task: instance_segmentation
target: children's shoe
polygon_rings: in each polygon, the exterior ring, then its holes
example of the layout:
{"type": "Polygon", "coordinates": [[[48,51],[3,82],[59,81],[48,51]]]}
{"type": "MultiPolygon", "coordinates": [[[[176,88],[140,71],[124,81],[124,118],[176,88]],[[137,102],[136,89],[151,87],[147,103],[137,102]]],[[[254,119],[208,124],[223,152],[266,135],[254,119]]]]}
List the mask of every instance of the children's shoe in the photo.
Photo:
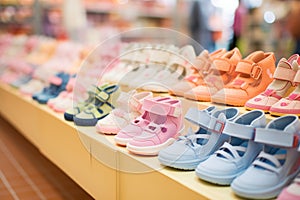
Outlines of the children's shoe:
{"type": "Polygon", "coordinates": [[[239,62],[235,70],[236,73],[238,73],[237,77],[229,83],[221,90],[212,96],[212,101],[218,103],[226,104],[236,106],[243,106],[250,99],[259,94],[263,92],[272,81],[273,74],[275,70],[275,58],[274,53],[265,53],[261,51],[256,51],[251,54],[244,59],[239,62]]]}
{"type": "MultiPolygon", "coordinates": [[[[271,115],[282,116],[280,115],[293,114],[300,116],[300,63],[298,63],[299,67],[299,68],[294,78],[293,82],[296,86],[295,88],[288,97],[284,98],[283,98],[273,105],[272,106],[270,109],[270,111],[271,115]]],[[[300,62],[300,59],[298,59],[299,60],[300,62]]]]}
{"type": "Polygon", "coordinates": [[[253,98],[247,101],[245,105],[246,109],[260,109],[265,111],[266,112],[270,111],[271,106],[275,104],[276,103],[288,93],[291,88],[293,84],[294,78],[297,72],[299,63],[298,64],[298,59],[300,63],[299,55],[296,54],[291,56],[288,60],[284,59],[284,58],[280,60],[278,64],[273,77],[274,79],[264,92],[253,98]]]}
{"type": "MultiPolygon", "coordinates": [[[[126,146],[128,142],[129,142],[135,137],[141,135],[144,129],[150,122],[151,121],[150,116],[150,112],[151,110],[143,104],[142,108],[143,112],[143,114],[131,121],[130,124],[129,124],[120,130],[114,138],[116,144],[123,146],[126,146]]],[[[150,103],[156,104],[157,103],[169,101],[172,98],[168,97],[156,97],[152,99],[151,99],[150,103]]]]}
{"type": "Polygon", "coordinates": [[[300,198],[300,172],[298,175],[290,185],[284,189],[282,191],[278,197],[277,200],[299,200],[300,198]]]}
{"type": "Polygon", "coordinates": [[[199,85],[191,90],[188,91],[184,93],[184,97],[190,99],[200,101],[211,101],[211,96],[218,92],[220,90],[224,88],[224,86],[235,78],[237,74],[235,71],[236,67],[238,63],[242,58],[242,56],[238,48],[231,49],[233,50],[227,52],[220,57],[217,57],[213,59],[212,65],[207,73],[209,73],[205,76],[204,83],[199,85]]]}
{"type": "Polygon", "coordinates": [[[98,87],[96,86],[92,88],[94,89],[89,90],[87,93],[88,96],[87,97],[83,102],[76,103],[74,107],[66,110],[64,113],[64,116],[65,120],[69,121],[73,121],[74,116],[79,113],[86,107],[90,104],[91,104],[95,101],[95,97],[96,95],[101,96],[101,94],[100,94],[103,90],[105,88],[109,85],[108,84],[104,84],[98,87]]]}
{"type": "Polygon", "coordinates": [[[236,118],[239,112],[237,108],[230,108],[222,110],[215,110],[215,107],[210,107],[205,110],[199,110],[195,108],[190,108],[185,116],[185,119],[200,127],[195,133],[190,128],[188,134],[184,136],[180,136],[178,140],[171,145],[160,151],[158,157],[159,161],[164,165],[175,168],[187,170],[192,170],[196,168],[200,162],[205,160],[221,146],[224,142],[228,140],[229,136],[222,134],[223,129],[225,125],[228,120],[232,120],[236,118]]]}
{"type": "Polygon", "coordinates": [[[117,100],[117,108],[110,112],[110,114],[106,117],[98,121],[96,127],[96,131],[101,133],[108,134],[116,134],[123,128],[129,124],[131,120],[135,119],[137,117],[142,114],[142,110],[141,110],[144,100],[147,99],[152,98],[152,95],[153,96],[151,92],[144,92],[136,93],[136,91],[131,91],[133,92],[126,93],[122,92],[117,100]]]}
{"type": "Polygon", "coordinates": [[[183,127],[182,126],[182,108],[180,100],[172,99],[168,101],[159,102],[146,99],[144,102],[143,107],[144,110],[149,112],[149,122],[147,126],[142,127],[142,132],[137,136],[127,143],[127,150],[133,153],[141,155],[157,155],[160,150],[168,146],[174,142],[179,135],[179,133],[183,127]]]}
{"type": "Polygon", "coordinates": [[[289,115],[280,117],[269,122],[266,128],[256,128],[255,137],[254,141],[260,143],[264,144],[263,149],[249,168],[232,182],[231,187],[236,194],[245,198],[260,199],[267,199],[276,197],[285,186],[286,186],[296,177],[300,170],[299,166],[300,160],[300,153],[297,151],[298,147],[298,140],[300,128],[300,122],[297,116],[293,115],[289,115]]]}
{"type": "Polygon", "coordinates": [[[197,176],[201,179],[215,184],[222,185],[230,185],[233,180],[247,169],[258,155],[262,149],[262,145],[253,141],[255,132],[255,128],[260,127],[264,127],[266,124],[266,119],[263,111],[259,110],[254,110],[237,117],[232,123],[231,121],[227,122],[224,129],[222,134],[225,134],[230,136],[229,140],[222,145],[217,151],[206,160],[200,163],[197,167],[195,171],[197,176]]]}
{"type": "Polygon", "coordinates": [[[212,64],[212,60],[218,57],[220,57],[226,53],[226,49],[220,49],[210,53],[206,50],[203,50],[196,58],[193,62],[193,65],[189,68],[191,68],[191,74],[188,74],[183,80],[176,84],[175,85],[170,92],[170,94],[177,96],[184,96],[184,93],[199,85],[201,85],[205,84],[204,79],[212,64]]]}
{"type": "Polygon", "coordinates": [[[56,75],[58,76],[53,77],[49,80],[50,84],[50,86],[43,89],[43,91],[39,93],[34,94],[32,97],[33,99],[37,101],[41,104],[46,104],[50,98],[51,99],[57,97],[60,93],[61,92],[65,90],[67,84],[70,77],[70,74],[60,73],[56,75]]]}
{"type": "Polygon", "coordinates": [[[114,108],[116,100],[118,97],[120,92],[119,87],[120,86],[114,85],[110,85],[106,87],[98,94],[96,94],[93,103],[90,104],[84,107],[80,113],[76,114],[73,118],[75,124],[81,126],[95,126],[98,120],[99,120],[107,116],[114,108]]]}
{"type": "Polygon", "coordinates": [[[143,87],[143,89],[148,90],[155,92],[167,92],[172,89],[174,85],[182,80],[187,73],[188,69],[189,69],[191,64],[190,63],[194,61],[196,56],[195,53],[194,48],[190,45],[186,45],[180,49],[178,53],[170,52],[169,53],[169,59],[166,68],[160,71],[155,75],[154,76],[150,83],[143,87]]]}

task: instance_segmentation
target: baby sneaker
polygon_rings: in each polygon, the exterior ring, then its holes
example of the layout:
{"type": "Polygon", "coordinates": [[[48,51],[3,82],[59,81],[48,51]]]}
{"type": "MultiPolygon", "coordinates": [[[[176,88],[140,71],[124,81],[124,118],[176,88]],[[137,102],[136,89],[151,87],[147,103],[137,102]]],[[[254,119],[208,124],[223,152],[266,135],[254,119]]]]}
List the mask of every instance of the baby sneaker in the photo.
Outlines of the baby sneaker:
{"type": "Polygon", "coordinates": [[[220,90],[224,88],[224,86],[235,78],[237,73],[235,71],[236,67],[238,63],[242,58],[242,56],[238,48],[235,48],[225,53],[221,57],[217,57],[212,60],[211,68],[210,66],[209,70],[205,73],[209,73],[205,77],[203,83],[192,89],[184,93],[184,97],[190,99],[200,101],[211,101],[211,96],[220,90]]]}
{"type": "Polygon", "coordinates": [[[259,94],[263,92],[272,81],[272,77],[275,70],[275,58],[274,53],[265,53],[261,51],[257,51],[252,53],[244,59],[239,62],[236,67],[235,72],[239,75],[229,83],[221,90],[212,96],[212,101],[216,103],[220,103],[225,104],[236,106],[243,106],[250,99],[259,94]]]}
{"type": "Polygon", "coordinates": [[[293,82],[296,86],[295,88],[288,97],[284,98],[283,98],[273,105],[272,106],[270,109],[270,111],[271,115],[282,116],[280,115],[293,114],[300,116],[300,58],[299,56],[297,64],[298,66],[298,70],[294,78],[293,82]]]}
{"type": "Polygon", "coordinates": [[[159,102],[146,99],[144,102],[143,107],[144,110],[148,111],[149,115],[150,123],[142,128],[142,132],[137,136],[127,143],[127,150],[133,153],[141,155],[157,155],[160,150],[168,146],[174,142],[179,135],[179,133],[183,127],[182,126],[182,108],[181,101],[176,99],[171,99],[168,101],[163,101],[159,102]]]}
{"type": "Polygon", "coordinates": [[[114,138],[116,144],[123,146],[126,146],[128,142],[129,142],[135,137],[140,135],[145,127],[150,123],[150,112],[151,110],[145,105],[151,104],[151,103],[155,105],[156,103],[168,101],[172,98],[168,97],[156,97],[154,98],[149,100],[148,104],[145,104],[145,102],[146,98],[142,107],[143,114],[139,116],[133,120],[126,126],[120,130],[114,138]]]}
{"type": "Polygon", "coordinates": [[[197,131],[193,133],[192,129],[189,129],[188,134],[184,136],[180,136],[178,140],[171,145],[164,149],[159,152],[158,158],[160,162],[164,165],[175,168],[187,170],[192,170],[196,168],[199,163],[207,159],[209,155],[215,152],[224,142],[228,140],[228,135],[221,134],[225,125],[228,120],[232,120],[237,117],[238,113],[238,109],[234,108],[229,108],[221,110],[216,110],[213,106],[208,108],[205,110],[199,110],[195,108],[190,108],[185,116],[185,119],[199,127],[197,131]]]}
{"type": "Polygon", "coordinates": [[[225,49],[220,49],[210,53],[206,50],[204,50],[196,57],[192,63],[193,63],[190,68],[191,73],[189,74],[182,80],[176,84],[175,85],[170,92],[172,95],[179,96],[184,96],[184,93],[199,85],[205,84],[204,83],[204,77],[208,74],[206,74],[211,66],[212,60],[215,58],[220,57],[227,52],[226,51],[225,49]]]}
{"type": "Polygon", "coordinates": [[[226,134],[230,137],[228,141],[223,144],[219,149],[206,160],[200,163],[196,169],[196,175],[201,179],[213,183],[220,185],[229,185],[234,179],[245,171],[251,164],[260,152],[262,148],[262,145],[253,141],[255,132],[255,128],[260,127],[264,127],[266,124],[266,119],[263,111],[257,110],[252,111],[244,114],[236,118],[233,122],[229,121],[226,124],[222,134],[226,134]]]}
{"type": "Polygon", "coordinates": [[[268,113],[271,107],[271,106],[275,104],[276,103],[287,94],[293,84],[294,78],[297,72],[299,63],[297,63],[297,60],[299,60],[299,55],[295,54],[294,54],[287,60],[284,58],[281,59],[278,64],[274,74],[273,79],[274,79],[264,92],[253,98],[247,101],[245,105],[246,109],[250,110],[253,109],[260,109],[268,113]]]}
{"type": "Polygon", "coordinates": [[[92,103],[84,107],[81,112],[80,112],[73,117],[74,123],[79,126],[95,126],[97,123],[97,121],[107,116],[114,108],[115,104],[120,92],[119,87],[118,85],[109,85],[102,90],[101,92],[96,94],[94,99],[92,103]]]}
{"type": "Polygon", "coordinates": [[[263,144],[263,149],[254,161],[246,171],[235,179],[234,180],[231,185],[232,190],[238,195],[242,197],[256,199],[267,199],[276,197],[285,186],[286,186],[296,177],[300,170],[299,166],[300,160],[300,154],[297,150],[298,146],[298,140],[300,128],[300,122],[297,116],[293,115],[287,115],[275,119],[269,122],[266,128],[258,128],[256,129],[254,141],[263,144]]]}
{"type": "Polygon", "coordinates": [[[277,200],[299,200],[300,198],[300,172],[298,175],[290,185],[284,189],[283,190],[278,197],[277,200]]]}
{"type": "Polygon", "coordinates": [[[128,93],[122,92],[117,100],[117,108],[110,112],[108,116],[104,118],[99,120],[96,125],[96,130],[101,133],[108,134],[116,134],[123,128],[129,124],[131,120],[136,118],[137,117],[143,113],[140,112],[142,112],[141,108],[145,99],[149,99],[153,96],[151,92],[143,92],[137,93],[135,90],[128,93]]]}

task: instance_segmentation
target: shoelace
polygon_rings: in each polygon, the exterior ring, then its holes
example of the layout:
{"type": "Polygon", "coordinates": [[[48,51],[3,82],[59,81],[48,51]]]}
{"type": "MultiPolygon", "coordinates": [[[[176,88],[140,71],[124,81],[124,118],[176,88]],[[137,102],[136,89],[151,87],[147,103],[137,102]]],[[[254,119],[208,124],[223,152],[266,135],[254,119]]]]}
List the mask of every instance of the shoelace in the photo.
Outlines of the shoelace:
{"type": "Polygon", "coordinates": [[[229,160],[231,160],[236,159],[241,157],[239,153],[240,151],[242,154],[243,155],[245,153],[247,148],[242,146],[234,146],[227,142],[225,142],[221,148],[214,153],[225,158],[229,160]]]}
{"type": "Polygon", "coordinates": [[[286,158],[286,154],[277,154],[273,155],[262,151],[258,156],[256,160],[253,163],[253,165],[261,168],[266,169],[272,172],[278,173],[282,165],[279,160],[283,160],[286,158]]]}
{"type": "Polygon", "coordinates": [[[191,147],[194,147],[200,144],[197,143],[198,138],[199,139],[209,140],[210,136],[210,134],[194,134],[191,128],[189,128],[188,133],[187,135],[183,136],[179,136],[179,140],[183,141],[186,144],[191,147]]]}

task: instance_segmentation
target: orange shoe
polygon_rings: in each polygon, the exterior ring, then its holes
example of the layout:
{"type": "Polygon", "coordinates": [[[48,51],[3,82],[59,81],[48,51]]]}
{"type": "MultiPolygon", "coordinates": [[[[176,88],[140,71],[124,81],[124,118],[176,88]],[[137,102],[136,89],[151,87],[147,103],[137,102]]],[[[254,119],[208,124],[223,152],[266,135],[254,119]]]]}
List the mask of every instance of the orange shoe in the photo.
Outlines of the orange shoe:
{"type": "Polygon", "coordinates": [[[227,52],[220,57],[214,58],[211,66],[209,70],[202,83],[200,84],[196,87],[184,93],[184,97],[189,99],[201,101],[210,101],[211,99],[211,95],[215,94],[217,92],[233,79],[235,78],[237,73],[235,71],[237,64],[242,58],[241,54],[238,48],[235,48],[228,52],[227,52]]]}
{"type": "Polygon", "coordinates": [[[275,58],[274,53],[265,53],[262,51],[257,51],[252,53],[244,59],[239,62],[236,67],[235,72],[238,73],[237,77],[229,83],[221,90],[212,96],[212,101],[218,103],[226,104],[236,106],[242,106],[250,99],[259,94],[263,92],[272,81],[273,74],[275,70],[275,58]]]}
{"type": "Polygon", "coordinates": [[[184,96],[184,93],[189,90],[199,85],[200,85],[204,84],[204,80],[203,80],[211,66],[212,60],[221,56],[226,53],[226,49],[219,49],[209,54],[208,50],[203,50],[196,58],[192,66],[191,67],[191,71],[190,75],[186,76],[182,81],[175,85],[173,89],[170,92],[171,95],[182,96],[184,96]]]}

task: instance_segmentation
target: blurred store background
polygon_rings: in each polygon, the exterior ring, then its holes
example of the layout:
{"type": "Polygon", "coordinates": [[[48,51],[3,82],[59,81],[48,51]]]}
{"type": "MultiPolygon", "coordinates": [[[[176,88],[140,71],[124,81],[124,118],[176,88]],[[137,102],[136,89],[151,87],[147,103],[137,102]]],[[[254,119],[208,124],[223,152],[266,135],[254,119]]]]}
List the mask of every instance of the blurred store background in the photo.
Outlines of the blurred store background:
{"type": "Polygon", "coordinates": [[[41,34],[61,39],[70,39],[85,43],[93,43],[100,42],[120,32],[140,27],[160,27],[172,29],[188,35],[210,51],[223,47],[230,49],[237,46],[241,51],[245,55],[256,50],[272,51],[276,53],[276,57],[287,57],[297,50],[297,43],[299,50],[300,26],[300,1],[290,0],[172,0],[0,0],[0,31],[18,34],[41,34]]]}

